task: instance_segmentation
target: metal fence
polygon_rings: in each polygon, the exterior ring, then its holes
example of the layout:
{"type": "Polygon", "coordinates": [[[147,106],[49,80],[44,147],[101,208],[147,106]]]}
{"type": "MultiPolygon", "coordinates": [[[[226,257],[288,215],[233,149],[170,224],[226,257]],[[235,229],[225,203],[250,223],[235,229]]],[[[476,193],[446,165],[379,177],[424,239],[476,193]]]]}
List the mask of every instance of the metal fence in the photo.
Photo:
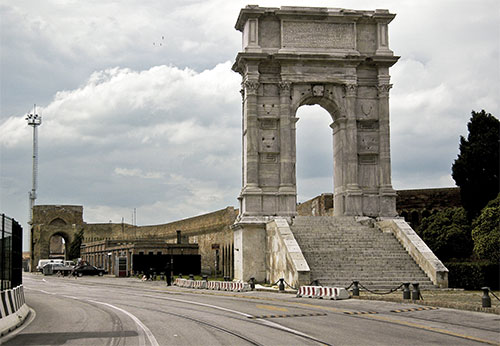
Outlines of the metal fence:
{"type": "Polygon", "coordinates": [[[3,290],[12,288],[22,284],[22,228],[18,222],[2,213],[1,215],[1,228],[0,251],[0,289],[3,290]]]}

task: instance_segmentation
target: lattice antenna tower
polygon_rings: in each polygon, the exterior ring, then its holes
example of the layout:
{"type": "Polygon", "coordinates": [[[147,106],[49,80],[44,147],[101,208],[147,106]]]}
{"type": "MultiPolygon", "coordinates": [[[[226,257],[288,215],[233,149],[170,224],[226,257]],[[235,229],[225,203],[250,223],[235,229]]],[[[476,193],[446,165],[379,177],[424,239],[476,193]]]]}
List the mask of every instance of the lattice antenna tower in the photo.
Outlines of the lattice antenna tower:
{"type": "Polygon", "coordinates": [[[34,106],[33,113],[28,114],[26,118],[28,125],[33,127],[33,132],[32,169],[32,188],[29,194],[30,204],[29,208],[30,214],[30,224],[34,223],[33,222],[33,208],[35,204],[36,197],[38,169],[38,147],[37,132],[37,128],[42,122],[42,117],[36,113],[36,103],[34,106]]]}

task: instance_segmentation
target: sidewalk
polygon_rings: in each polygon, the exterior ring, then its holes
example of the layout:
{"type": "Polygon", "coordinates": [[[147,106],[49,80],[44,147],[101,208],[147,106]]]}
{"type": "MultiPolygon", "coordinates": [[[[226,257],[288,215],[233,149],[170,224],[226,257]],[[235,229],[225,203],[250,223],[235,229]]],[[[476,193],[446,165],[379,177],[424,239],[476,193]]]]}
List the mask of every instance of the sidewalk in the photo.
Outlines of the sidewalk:
{"type": "MultiPolygon", "coordinates": [[[[362,290],[359,297],[355,297],[355,299],[366,300],[377,300],[404,303],[409,303],[430,306],[450,308],[470,311],[485,312],[500,315],[500,302],[490,293],[491,303],[491,308],[482,308],[482,301],[483,291],[469,291],[457,289],[437,289],[435,290],[421,291],[421,294],[424,300],[411,301],[413,300],[404,300],[402,297],[402,291],[398,291],[385,295],[373,294],[362,290]]],[[[494,291],[495,295],[500,296],[500,291],[494,291]]]]}

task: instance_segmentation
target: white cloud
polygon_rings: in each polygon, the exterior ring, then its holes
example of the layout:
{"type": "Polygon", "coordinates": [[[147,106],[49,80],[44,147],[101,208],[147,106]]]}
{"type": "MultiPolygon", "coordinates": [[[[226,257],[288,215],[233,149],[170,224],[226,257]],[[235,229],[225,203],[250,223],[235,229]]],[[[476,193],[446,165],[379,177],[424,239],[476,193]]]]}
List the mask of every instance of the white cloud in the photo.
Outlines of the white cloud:
{"type": "Polygon", "coordinates": [[[143,170],[136,168],[128,169],[130,168],[122,168],[118,167],[113,170],[115,174],[127,177],[137,177],[147,179],[160,179],[164,177],[164,173],[160,172],[143,172],[143,170]]]}
{"type": "MultiPolygon", "coordinates": [[[[44,120],[39,130],[40,164],[39,204],[83,204],[88,222],[128,219],[134,207],[138,209],[138,223],[162,223],[235,204],[241,181],[241,121],[240,76],[231,71],[231,64],[241,47],[241,34],[234,29],[239,10],[248,4],[245,0],[227,1],[221,0],[94,2],[48,0],[42,2],[5,0],[1,4],[0,95],[0,209],[25,222],[27,217],[27,193],[31,186],[31,131],[23,117],[33,102],[44,106],[38,109],[44,120]]],[[[394,86],[391,92],[391,143],[393,182],[394,188],[438,187],[453,184],[449,174],[458,150],[459,135],[466,135],[471,110],[485,109],[498,117],[500,112],[498,1],[433,0],[403,1],[381,0],[376,6],[398,14],[389,27],[390,47],[401,59],[390,71],[394,86]]],[[[299,198],[331,191],[331,139],[330,119],[318,113],[323,122],[306,122],[304,113],[297,126],[299,135],[298,145],[305,144],[297,167],[299,198]],[[321,139],[314,137],[319,127],[329,132],[321,139]]],[[[366,0],[339,0],[334,7],[373,10],[374,2],[366,0]]],[[[286,6],[329,6],[320,0],[287,0],[286,6]]],[[[285,4],[279,0],[266,0],[261,6],[278,7],[285,4]]]]}

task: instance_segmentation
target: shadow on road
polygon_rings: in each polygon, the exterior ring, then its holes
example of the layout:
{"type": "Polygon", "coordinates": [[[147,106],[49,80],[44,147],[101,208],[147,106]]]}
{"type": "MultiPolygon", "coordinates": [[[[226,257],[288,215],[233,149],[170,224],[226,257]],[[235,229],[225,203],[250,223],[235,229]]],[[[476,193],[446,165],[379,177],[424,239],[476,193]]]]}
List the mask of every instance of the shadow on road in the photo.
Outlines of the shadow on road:
{"type": "Polygon", "coordinates": [[[5,343],[4,345],[64,345],[68,340],[81,339],[103,339],[103,343],[107,342],[109,338],[118,338],[135,337],[139,334],[135,331],[105,331],[103,332],[62,332],[32,333],[22,334],[18,335],[13,339],[5,343]]]}

